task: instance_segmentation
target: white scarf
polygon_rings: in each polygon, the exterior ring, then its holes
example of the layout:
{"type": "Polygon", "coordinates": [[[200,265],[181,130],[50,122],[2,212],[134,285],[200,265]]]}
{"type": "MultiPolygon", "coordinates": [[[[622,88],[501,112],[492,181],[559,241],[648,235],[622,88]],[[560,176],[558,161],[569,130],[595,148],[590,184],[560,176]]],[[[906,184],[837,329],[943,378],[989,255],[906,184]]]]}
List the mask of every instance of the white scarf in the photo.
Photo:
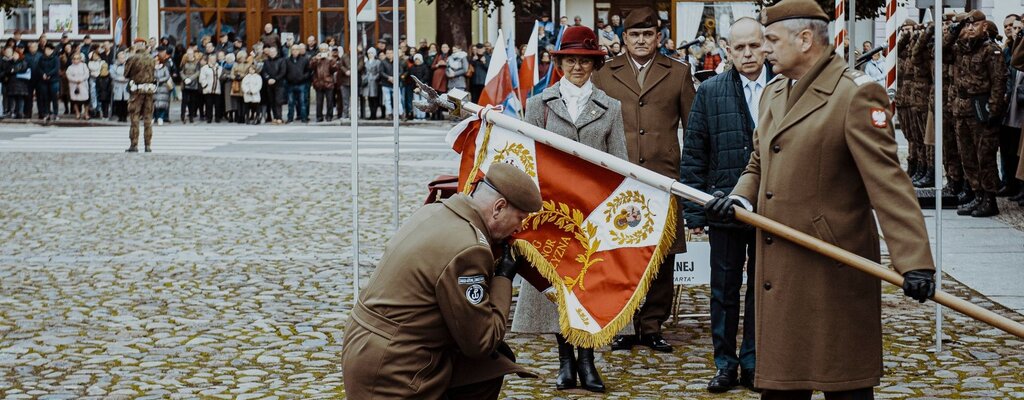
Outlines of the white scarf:
{"type": "Polygon", "coordinates": [[[574,124],[585,107],[593,91],[593,87],[592,83],[589,79],[582,87],[578,87],[563,76],[560,81],[559,89],[561,98],[565,104],[572,120],[574,124]]]}

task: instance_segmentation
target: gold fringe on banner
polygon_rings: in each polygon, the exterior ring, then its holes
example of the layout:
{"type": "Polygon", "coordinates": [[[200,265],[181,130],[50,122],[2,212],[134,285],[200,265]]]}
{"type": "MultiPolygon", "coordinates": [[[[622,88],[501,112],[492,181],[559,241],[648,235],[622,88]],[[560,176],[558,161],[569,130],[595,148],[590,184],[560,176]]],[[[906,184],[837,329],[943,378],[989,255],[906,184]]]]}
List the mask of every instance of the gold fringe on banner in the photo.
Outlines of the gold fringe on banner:
{"type": "Polygon", "coordinates": [[[467,177],[462,192],[468,195],[472,192],[473,185],[480,168],[486,159],[487,153],[487,147],[489,144],[490,135],[494,124],[487,121],[485,132],[479,149],[478,147],[474,165],[470,173],[467,177]]]}
{"type": "Polygon", "coordinates": [[[592,334],[588,332],[570,327],[564,296],[566,285],[562,278],[548,260],[531,244],[525,240],[517,239],[513,245],[514,253],[518,256],[523,256],[552,284],[555,289],[559,314],[559,323],[561,332],[568,342],[578,347],[591,348],[601,347],[610,343],[618,332],[626,326],[632,319],[637,309],[647,294],[651,281],[657,277],[659,267],[675,240],[677,219],[676,198],[671,197],[665,225],[661,239],[654,252],[636,289],[623,310],[606,326],[596,333],[592,334]]]}

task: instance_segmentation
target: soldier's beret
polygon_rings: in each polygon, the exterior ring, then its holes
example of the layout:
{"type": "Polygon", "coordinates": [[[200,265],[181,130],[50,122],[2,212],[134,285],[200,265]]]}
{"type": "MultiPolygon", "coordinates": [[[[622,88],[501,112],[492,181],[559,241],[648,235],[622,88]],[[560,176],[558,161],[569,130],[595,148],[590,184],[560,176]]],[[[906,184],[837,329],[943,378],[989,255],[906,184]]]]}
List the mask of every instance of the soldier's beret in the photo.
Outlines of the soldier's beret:
{"type": "Polygon", "coordinates": [[[658,17],[655,11],[649,7],[641,7],[643,8],[634,9],[627,15],[623,25],[625,29],[636,29],[657,28],[658,17]]]}
{"type": "Polygon", "coordinates": [[[942,20],[944,21],[948,21],[953,20],[956,15],[956,13],[952,12],[948,12],[944,14],[942,20]]]}
{"type": "Polygon", "coordinates": [[[901,26],[901,27],[912,26],[910,27],[918,25],[917,24],[915,20],[907,18],[901,26]]]}
{"type": "Polygon", "coordinates": [[[973,10],[969,12],[968,11],[965,21],[969,23],[977,22],[986,20],[985,14],[979,10],[973,10]]]}
{"type": "Polygon", "coordinates": [[[509,164],[503,163],[493,163],[489,169],[484,180],[504,197],[510,204],[523,211],[535,212],[541,209],[542,201],[538,187],[527,173],[509,164]]]}
{"type": "Polygon", "coordinates": [[[815,19],[828,22],[829,18],[819,4],[812,0],[783,0],[778,3],[762,10],[761,15],[761,22],[766,27],[776,22],[792,19],[815,19]]]}

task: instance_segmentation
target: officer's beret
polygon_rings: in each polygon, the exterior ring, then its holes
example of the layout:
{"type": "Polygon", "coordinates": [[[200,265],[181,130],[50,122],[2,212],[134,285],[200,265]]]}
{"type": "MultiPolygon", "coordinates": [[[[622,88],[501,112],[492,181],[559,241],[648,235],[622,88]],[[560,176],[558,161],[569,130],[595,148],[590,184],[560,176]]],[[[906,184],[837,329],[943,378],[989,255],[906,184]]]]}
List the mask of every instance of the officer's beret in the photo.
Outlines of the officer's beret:
{"type": "Polygon", "coordinates": [[[973,10],[969,12],[968,11],[965,21],[969,23],[977,22],[986,20],[985,14],[979,10],[973,10]]]}
{"type": "Polygon", "coordinates": [[[657,28],[658,17],[655,11],[649,7],[641,7],[643,8],[634,9],[627,15],[623,25],[625,29],[636,29],[657,28]]]}
{"type": "Polygon", "coordinates": [[[538,187],[527,173],[509,164],[503,163],[494,163],[490,167],[485,177],[485,182],[499,192],[510,204],[523,211],[535,212],[541,209],[542,201],[538,187]]]}
{"type": "Polygon", "coordinates": [[[816,2],[812,0],[783,0],[773,6],[768,7],[762,10],[761,15],[761,22],[766,27],[776,22],[792,19],[815,19],[828,22],[829,18],[820,5],[816,2]]]}

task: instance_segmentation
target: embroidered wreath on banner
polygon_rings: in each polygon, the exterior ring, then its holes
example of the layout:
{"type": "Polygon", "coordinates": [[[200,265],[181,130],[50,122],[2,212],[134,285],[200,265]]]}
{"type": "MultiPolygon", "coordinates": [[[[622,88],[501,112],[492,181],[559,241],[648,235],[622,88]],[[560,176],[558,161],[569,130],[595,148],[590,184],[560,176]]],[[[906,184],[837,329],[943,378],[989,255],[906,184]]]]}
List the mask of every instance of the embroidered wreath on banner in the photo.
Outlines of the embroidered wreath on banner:
{"type": "Polygon", "coordinates": [[[583,267],[575,277],[563,276],[563,282],[571,292],[577,285],[585,292],[584,278],[590,267],[604,260],[592,257],[600,247],[600,240],[595,238],[597,234],[597,227],[592,223],[586,220],[581,210],[571,208],[565,203],[550,201],[543,201],[542,209],[526,218],[523,223],[537,230],[542,224],[551,223],[560,229],[568,233],[573,233],[576,240],[581,244],[585,251],[577,255],[575,259],[583,267]]]}
{"type": "Polygon", "coordinates": [[[523,170],[531,177],[536,178],[537,174],[533,156],[523,144],[515,142],[509,142],[501,149],[496,152],[492,159],[492,163],[503,162],[509,163],[523,170]],[[516,158],[522,165],[515,165],[516,158]]]}
{"type": "Polygon", "coordinates": [[[655,224],[654,215],[649,206],[649,202],[641,192],[636,190],[622,192],[606,204],[607,208],[604,211],[606,222],[611,224],[615,229],[608,231],[613,241],[620,245],[626,245],[637,244],[646,239],[653,233],[655,224]]]}

